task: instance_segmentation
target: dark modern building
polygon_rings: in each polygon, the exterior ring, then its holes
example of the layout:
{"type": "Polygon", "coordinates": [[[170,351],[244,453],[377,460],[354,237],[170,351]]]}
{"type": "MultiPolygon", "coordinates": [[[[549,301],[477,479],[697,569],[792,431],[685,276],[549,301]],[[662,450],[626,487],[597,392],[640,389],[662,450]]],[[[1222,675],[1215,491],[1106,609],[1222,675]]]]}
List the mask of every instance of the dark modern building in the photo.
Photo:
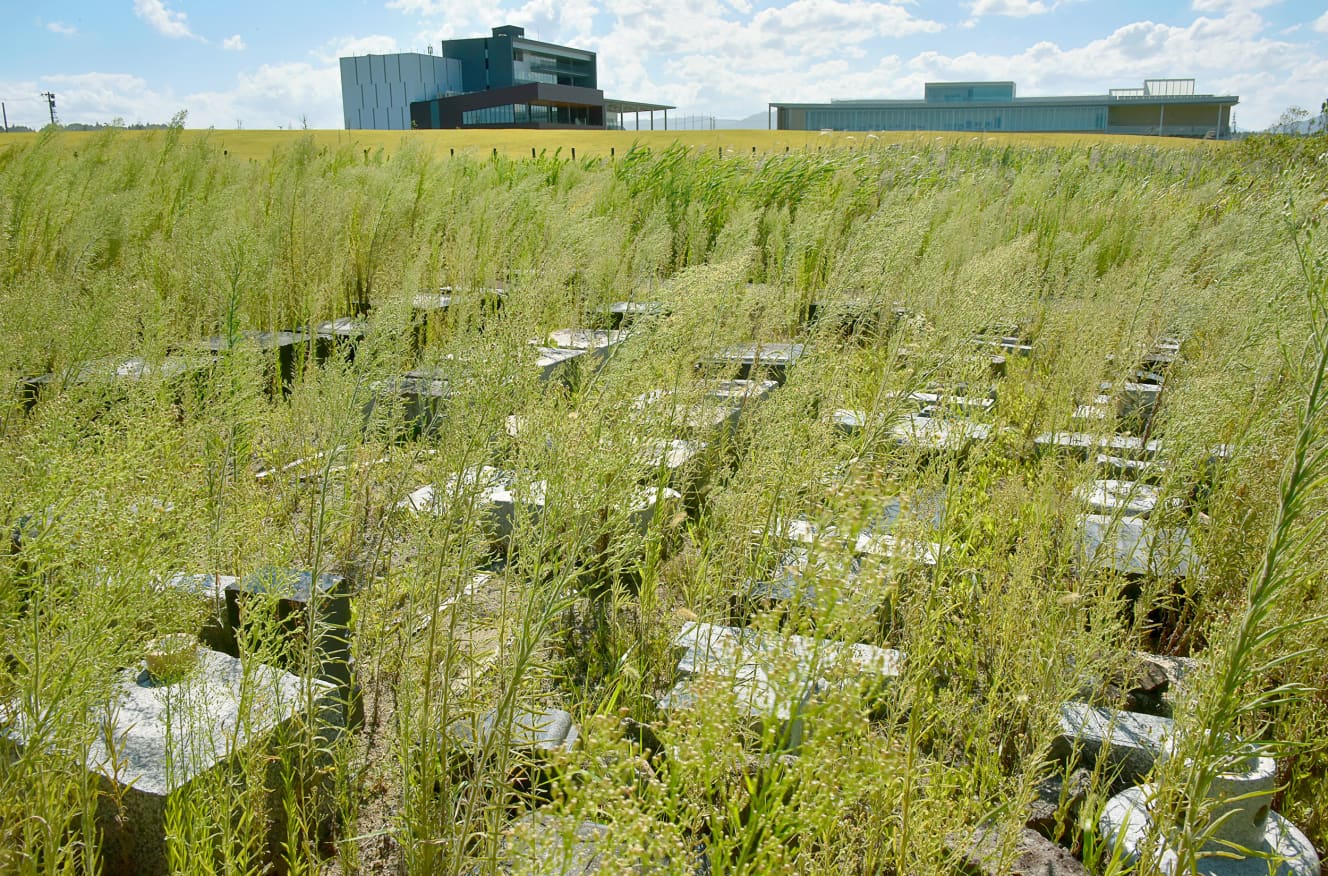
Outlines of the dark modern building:
{"type": "Polygon", "coordinates": [[[774,126],[781,130],[1025,132],[1086,132],[1218,138],[1230,137],[1230,114],[1239,97],[1195,94],[1193,79],[1148,79],[1141,88],[1112,89],[1107,95],[1020,98],[1015,96],[1015,83],[1009,81],[926,83],[923,100],[833,100],[828,103],[771,103],[774,126]]]}
{"type": "Polygon", "coordinates": [[[345,121],[347,129],[466,128],[617,128],[624,114],[648,112],[652,129],[655,111],[663,111],[663,128],[667,128],[667,105],[607,99],[598,87],[597,59],[595,52],[528,39],[520,26],[493,27],[491,36],[442,41],[440,55],[409,53],[340,58],[345,121]]]}

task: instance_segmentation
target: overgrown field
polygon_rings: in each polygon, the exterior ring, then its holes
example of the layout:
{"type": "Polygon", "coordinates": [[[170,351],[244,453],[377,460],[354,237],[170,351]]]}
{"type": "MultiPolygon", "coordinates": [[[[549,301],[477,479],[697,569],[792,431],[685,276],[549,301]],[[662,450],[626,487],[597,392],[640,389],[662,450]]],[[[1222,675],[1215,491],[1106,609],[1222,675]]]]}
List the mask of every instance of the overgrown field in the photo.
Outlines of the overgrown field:
{"type": "MultiPolygon", "coordinates": [[[[1188,866],[1215,829],[1210,789],[1259,741],[1278,759],[1272,808],[1328,849],[1328,572],[1324,360],[1328,334],[1328,143],[1322,137],[1181,149],[1117,142],[1051,146],[945,138],[751,155],[677,146],[534,158],[446,153],[411,141],[391,153],[294,137],[264,160],[236,161],[219,139],[171,132],[0,140],[0,521],[7,533],[0,569],[0,872],[146,872],[150,846],[178,873],[578,872],[592,852],[604,872],[963,873],[977,828],[997,838],[988,871],[1008,872],[1040,783],[1091,763],[1062,727],[1067,702],[1136,710],[1144,652],[1175,670],[1154,710],[1175,717],[1176,737],[1144,774],[1157,787],[1155,833],[1188,866]],[[1185,542],[1134,570],[1084,546],[1092,485],[1108,478],[1159,499],[1143,523],[1121,504],[1095,518],[1185,542]],[[238,673],[224,686],[201,670],[144,672],[148,651],[180,632],[240,656],[199,658],[238,673]],[[540,353],[556,329],[610,329],[612,303],[648,304],[602,354],[540,353]],[[531,714],[564,709],[580,728],[575,744],[526,745],[531,714]],[[144,832],[136,799],[152,769],[165,773],[160,827],[144,832]],[[282,570],[341,577],[337,589],[301,597],[282,570]],[[753,344],[765,354],[745,385],[722,351],[753,344]],[[152,742],[148,718],[117,703],[128,685],[166,717],[152,742]],[[770,368],[769,344],[803,344],[788,368],[770,368]],[[349,603],[349,662],[340,648],[339,594],[349,603]],[[726,645],[706,648],[707,623],[733,628],[726,645]],[[255,332],[291,331],[283,354],[255,332]]],[[[1097,874],[1133,867],[1098,825],[1105,804],[1129,780],[1104,756],[1053,799],[1038,828],[1097,874]]],[[[1165,872],[1161,853],[1145,856],[1137,872],[1165,872]]]]}

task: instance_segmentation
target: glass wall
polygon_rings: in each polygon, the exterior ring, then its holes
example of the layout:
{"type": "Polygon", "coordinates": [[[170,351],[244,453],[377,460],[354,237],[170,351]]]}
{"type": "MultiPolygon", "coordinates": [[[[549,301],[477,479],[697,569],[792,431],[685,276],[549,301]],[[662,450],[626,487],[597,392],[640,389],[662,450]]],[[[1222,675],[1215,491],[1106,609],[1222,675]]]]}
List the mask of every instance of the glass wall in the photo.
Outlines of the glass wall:
{"type": "Polygon", "coordinates": [[[1100,131],[1106,128],[1107,110],[1105,106],[1065,106],[1045,105],[983,108],[979,106],[952,107],[831,107],[806,109],[806,130],[886,131],[913,130],[960,131],[1100,131]]]}
{"type": "Polygon", "coordinates": [[[514,105],[502,105],[463,112],[462,125],[509,124],[514,124],[516,120],[514,105]]]}
{"type": "Polygon", "coordinates": [[[467,126],[476,125],[493,125],[504,124],[509,125],[542,124],[587,125],[591,123],[591,108],[587,106],[550,106],[534,104],[511,104],[462,112],[462,124],[467,126]]]}
{"type": "Polygon", "coordinates": [[[596,79],[593,62],[588,56],[561,54],[551,51],[536,51],[529,48],[513,50],[513,81],[518,84],[532,82],[567,85],[596,88],[596,79]]]}

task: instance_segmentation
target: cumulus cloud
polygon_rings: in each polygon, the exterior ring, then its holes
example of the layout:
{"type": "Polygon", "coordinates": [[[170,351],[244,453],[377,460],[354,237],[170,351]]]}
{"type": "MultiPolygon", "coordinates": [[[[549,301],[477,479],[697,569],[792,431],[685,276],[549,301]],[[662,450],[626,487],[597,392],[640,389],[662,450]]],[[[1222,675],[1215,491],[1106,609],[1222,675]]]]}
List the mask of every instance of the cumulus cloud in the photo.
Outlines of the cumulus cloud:
{"type": "Polygon", "coordinates": [[[247,48],[245,43],[240,34],[235,34],[225,39],[222,44],[223,49],[234,51],[243,51],[247,48]]]}
{"type": "Polygon", "coordinates": [[[50,21],[45,26],[48,31],[64,36],[73,36],[77,34],[77,29],[58,21],[50,21]]]}
{"type": "Polygon", "coordinates": [[[134,14],[160,34],[170,38],[194,38],[195,34],[188,27],[185,14],[168,8],[163,0],[134,0],[134,14]]]}
{"type": "Polygon", "coordinates": [[[970,11],[975,18],[989,16],[1025,17],[1049,13],[1056,7],[1055,3],[1049,5],[1041,0],[975,0],[970,7],[970,11]]]}
{"type": "Polygon", "coordinates": [[[1255,10],[1268,7],[1280,2],[1280,0],[1192,0],[1192,8],[1197,11],[1206,12],[1230,12],[1255,10]]]}
{"type": "Polygon", "coordinates": [[[1323,33],[1328,33],[1328,12],[1325,12],[1322,16],[1315,20],[1312,26],[1314,30],[1323,33]]]}
{"type": "Polygon", "coordinates": [[[383,35],[370,35],[363,37],[345,37],[332,40],[312,53],[314,57],[326,64],[336,64],[339,58],[372,54],[389,54],[402,51],[394,37],[383,35]]]}

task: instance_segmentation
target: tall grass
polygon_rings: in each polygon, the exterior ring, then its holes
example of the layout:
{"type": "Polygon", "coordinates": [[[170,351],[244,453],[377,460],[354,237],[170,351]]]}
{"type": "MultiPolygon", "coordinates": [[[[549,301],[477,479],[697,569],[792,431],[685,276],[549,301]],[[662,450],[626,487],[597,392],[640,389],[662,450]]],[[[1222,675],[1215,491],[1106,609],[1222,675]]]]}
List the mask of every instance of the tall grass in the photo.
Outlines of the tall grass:
{"type": "MultiPolygon", "coordinates": [[[[522,811],[611,825],[601,848],[610,871],[644,860],[683,873],[704,854],[717,872],[950,872],[958,854],[946,840],[984,822],[1013,827],[1051,764],[1058,707],[1150,645],[1201,658],[1212,670],[1194,713],[1197,773],[1165,779],[1197,800],[1229,737],[1286,741],[1280,808],[1324,848],[1321,627],[1295,621],[1324,612],[1322,553],[1311,539],[1322,500],[1302,349],[1322,353],[1321,301],[1302,292],[1322,280],[1323,240],[1287,234],[1285,217],[1313,225],[1326,171],[1313,154],[1263,142],[1221,151],[925,140],[751,157],[684,148],[620,150],[616,157],[447,158],[410,146],[389,155],[294,137],[267,160],[237,161],[209,137],[137,138],[112,130],[75,143],[53,133],[0,155],[0,382],[57,374],[30,411],[15,391],[0,407],[0,521],[21,526],[22,548],[0,556],[0,699],[32,729],[0,769],[0,869],[24,873],[91,872],[100,860],[97,808],[108,798],[80,765],[115,670],[136,665],[149,638],[200,627],[200,605],[156,585],[174,570],[243,575],[276,566],[346,574],[355,585],[352,645],[365,705],[364,727],[341,734],[317,708],[281,740],[275,773],[260,748],[170,801],[170,862],[179,872],[467,872],[497,868],[533,829],[522,811]],[[809,560],[821,599],[787,612],[742,616],[759,629],[857,640],[906,652],[902,677],[866,701],[850,685],[809,703],[796,760],[780,728],[743,721],[723,685],[702,685],[699,707],[662,714],[655,703],[676,681],[673,637],[687,618],[730,623],[747,583],[770,575],[784,552],[775,524],[801,515],[855,538],[899,495],[915,510],[939,493],[942,513],[903,515],[898,532],[944,547],[934,570],[892,562],[864,566],[853,590],[844,581],[852,559],[844,540],[822,539],[809,560]],[[1196,497],[1183,516],[1203,563],[1181,592],[1149,585],[1132,605],[1121,577],[1076,562],[1074,489],[1094,477],[1089,465],[1035,452],[1038,433],[1077,427],[1069,415],[1106,380],[1120,382],[1153,338],[1171,331],[1187,338],[1154,430],[1166,443],[1165,491],[1196,497]],[[643,447],[684,435],[688,411],[707,400],[694,365],[730,344],[798,338],[809,347],[785,385],[699,454],[687,498],[638,529],[627,511],[638,491],[663,488],[669,475],[644,463],[643,447]],[[366,311],[369,329],[351,359],[301,360],[289,391],[276,391],[272,358],[242,344],[180,378],[161,368],[136,381],[110,379],[107,364],[136,355],[157,366],[209,336],[301,328],[366,311]],[[823,418],[837,407],[894,417],[906,409],[894,392],[934,389],[982,396],[994,385],[993,438],[962,453],[901,449],[881,427],[842,437],[823,418]],[[528,342],[562,326],[604,325],[603,306],[624,299],[665,302],[671,315],[642,323],[600,370],[540,384],[528,342]],[[549,768],[497,739],[478,754],[445,732],[456,721],[559,707],[582,723],[582,745],[549,768]],[[487,509],[462,472],[484,464],[512,472],[520,492],[542,481],[543,511],[517,504],[512,539],[495,545],[487,509]],[[801,322],[809,303],[852,301],[909,314],[865,341],[801,322]],[[446,375],[452,395],[423,432],[385,386],[417,365],[446,375]],[[411,297],[446,284],[458,289],[452,312],[419,353],[412,349],[411,297]],[[972,335],[1016,323],[1036,345],[996,379],[972,335]],[[439,488],[439,514],[410,514],[401,501],[423,483],[439,488]],[[1291,564],[1265,548],[1269,531],[1300,545],[1291,564]],[[1290,495],[1277,481],[1288,455],[1302,461],[1290,495]],[[499,311],[481,308],[478,291],[504,284],[499,311]],[[1224,468],[1206,466],[1219,442],[1237,448],[1224,468]],[[641,745],[643,723],[661,745],[641,745]]],[[[1061,820],[1066,843],[1093,848],[1088,816],[1061,820]]],[[[271,640],[256,627],[245,660],[276,660],[271,640]]],[[[1194,809],[1186,848],[1198,849],[1205,824],[1194,809]]],[[[312,636],[292,668],[313,671],[312,636]]],[[[1101,800],[1112,777],[1096,775],[1090,800],[1101,800]]]]}

